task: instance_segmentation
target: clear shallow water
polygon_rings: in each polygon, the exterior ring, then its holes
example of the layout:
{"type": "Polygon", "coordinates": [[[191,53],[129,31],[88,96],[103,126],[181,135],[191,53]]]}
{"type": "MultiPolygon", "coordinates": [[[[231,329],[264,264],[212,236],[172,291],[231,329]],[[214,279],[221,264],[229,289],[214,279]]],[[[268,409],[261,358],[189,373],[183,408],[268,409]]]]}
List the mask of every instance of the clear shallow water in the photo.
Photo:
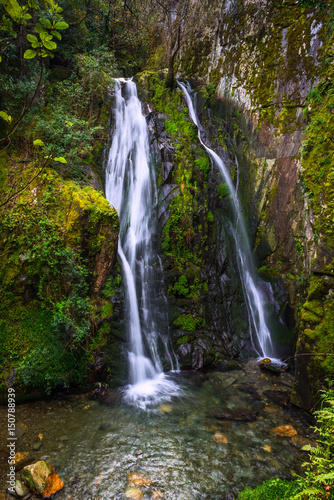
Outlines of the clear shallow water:
{"type": "Polygon", "coordinates": [[[129,486],[127,475],[132,472],[139,472],[153,483],[149,486],[137,487],[143,491],[143,499],[153,499],[155,492],[161,492],[163,499],[173,500],[218,499],[231,498],[246,485],[254,486],[266,479],[276,477],[291,478],[292,472],[300,472],[300,467],[304,454],[291,444],[290,439],[277,436],[270,429],[283,424],[292,424],[301,436],[307,436],[310,432],[302,414],[288,409],[273,401],[287,397],[292,381],[291,375],[286,373],[278,377],[260,371],[254,361],[243,366],[243,370],[210,374],[187,373],[175,375],[183,391],[182,396],[163,406],[146,412],[120,402],[108,406],[102,405],[96,401],[88,401],[85,396],[70,396],[51,401],[19,405],[17,415],[17,422],[26,426],[26,433],[18,442],[17,452],[30,451],[36,460],[45,459],[54,466],[65,482],[65,488],[56,498],[71,500],[85,499],[90,500],[125,499],[129,486]],[[43,447],[37,452],[32,452],[31,447],[39,432],[43,432],[43,447]],[[219,444],[214,437],[217,432],[225,436],[227,444],[219,444]],[[240,416],[254,421],[239,421],[240,416]]]}

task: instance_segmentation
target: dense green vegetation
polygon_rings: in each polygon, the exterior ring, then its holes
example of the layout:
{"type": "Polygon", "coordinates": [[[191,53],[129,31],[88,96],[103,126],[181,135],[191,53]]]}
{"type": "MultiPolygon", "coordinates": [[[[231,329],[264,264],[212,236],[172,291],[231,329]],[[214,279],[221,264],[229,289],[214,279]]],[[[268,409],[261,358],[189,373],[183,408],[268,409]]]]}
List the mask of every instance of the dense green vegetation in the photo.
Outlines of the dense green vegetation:
{"type": "MultiPolygon", "coordinates": [[[[88,376],[97,351],[106,344],[110,329],[109,321],[112,315],[111,301],[117,287],[104,294],[103,287],[108,275],[97,276],[96,263],[102,250],[111,261],[105,266],[110,270],[114,257],[118,226],[117,216],[100,193],[92,188],[102,185],[102,153],[107,140],[109,113],[108,89],[112,76],[118,75],[117,62],[109,44],[115,43],[115,33],[110,41],[110,24],[104,22],[120,10],[120,3],[112,7],[102,2],[30,2],[19,5],[16,1],[1,3],[1,62],[0,89],[1,105],[0,142],[1,152],[0,173],[2,188],[0,235],[1,298],[0,319],[1,345],[0,360],[2,385],[10,373],[15,370],[18,387],[34,387],[49,391],[56,386],[82,383],[88,376]]],[[[128,22],[125,14],[118,17],[120,25],[128,22]]],[[[139,36],[127,44],[139,43],[139,36]]],[[[120,27],[119,38],[124,37],[120,27]]],[[[114,362],[109,360],[111,371],[114,362]]]]}

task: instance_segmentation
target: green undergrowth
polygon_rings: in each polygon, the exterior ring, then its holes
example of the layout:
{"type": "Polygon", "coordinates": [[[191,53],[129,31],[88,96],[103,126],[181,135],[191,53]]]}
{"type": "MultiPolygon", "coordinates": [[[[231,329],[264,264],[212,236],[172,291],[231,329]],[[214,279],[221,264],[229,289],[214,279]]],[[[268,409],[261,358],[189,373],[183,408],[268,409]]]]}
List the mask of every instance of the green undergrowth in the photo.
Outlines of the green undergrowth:
{"type": "Polygon", "coordinates": [[[2,386],[11,370],[17,370],[17,388],[35,387],[49,391],[58,385],[79,384],[87,376],[99,338],[102,346],[106,340],[99,330],[105,327],[104,319],[112,316],[112,307],[108,303],[118,282],[111,284],[101,293],[105,281],[96,270],[96,264],[103,254],[112,259],[116,251],[115,246],[118,230],[118,216],[101,193],[89,186],[82,188],[73,181],[65,181],[53,170],[46,168],[36,177],[36,167],[33,163],[23,168],[18,160],[7,168],[5,197],[14,196],[1,210],[0,227],[0,365],[2,386]],[[26,186],[21,193],[15,195],[21,186],[26,186]]]}
{"type": "Polygon", "coordinates": [[[265,482],[254,489],[247,488],[238,494],[237,500],[291,500],[294,496],[300,489],[296,481],[292,481],[294,482],[278,479],[272,479],[265,482]]]}
{"type": "Polygon", "coordinates": [[[88,182],[86,165],[91,167],[102,180],[101,160],[103,149],[108,137],[109,103],[107,90],[112,82],[112,77],[117,75],[116,64],[113,54],[103,46],[89,54],[77,54],[74,59],[74,68],[70,73],[66,67],[55,67],[47,76],[45,81],[46,99],[38,104],[31,114],[29,113],[23,122],[26,138],[32,141],[37,138],[42,139],[45,145],[42,151],[46,154],[65,157],[67,164],[57,163],[58,172],[64,177],[75,179],[83,184],[88,182]]]}

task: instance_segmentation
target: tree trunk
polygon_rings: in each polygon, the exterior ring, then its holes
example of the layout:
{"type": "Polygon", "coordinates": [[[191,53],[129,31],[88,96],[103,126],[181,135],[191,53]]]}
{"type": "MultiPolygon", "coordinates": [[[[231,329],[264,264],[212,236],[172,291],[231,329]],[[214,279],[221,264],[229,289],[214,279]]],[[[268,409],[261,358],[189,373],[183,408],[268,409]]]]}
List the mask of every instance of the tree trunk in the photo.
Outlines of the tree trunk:
{"type": "Polygon", "coordinates": [[[174,57],[172,57],[168,58],[168,69],[167,78],[165,84],[166,88],[173,89],[174,89],[176,85],[174,73],[174,57]]]}
{"type": "Polygon", "coordinates": [[[176,87],[176,84],[174,72],[174,63],[175,57],[180,47],[181,24],[177,25],[177,30],[173,38],[173,24],[174,23],[170,22],[170,33],[168,45],[168,70],[166,82],[165,84],[166,88],[173,89],[176,87]]]}

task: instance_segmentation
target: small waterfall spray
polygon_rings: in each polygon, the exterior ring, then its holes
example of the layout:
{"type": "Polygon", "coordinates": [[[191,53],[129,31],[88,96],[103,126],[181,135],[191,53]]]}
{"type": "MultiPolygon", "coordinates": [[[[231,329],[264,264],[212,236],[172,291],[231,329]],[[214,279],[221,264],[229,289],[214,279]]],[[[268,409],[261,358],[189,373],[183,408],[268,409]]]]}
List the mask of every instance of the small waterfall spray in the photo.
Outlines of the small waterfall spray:
{"type": "Polygon", "coordinates": [[[158,351],[158,339],[165,348],[166,357],[172,365],[173,355],[170,351],[168,338],[158,332],[158,313],[156,305],[154,285],[156,269],[155,262],[157,258],[152,249],[152,235],[154,231],[155,179],[151,168],[147,125],[137,93],[136,84],[131,80],[118,80],[115,84],[115,127],[106,174],[106,197],[118,212],[120,220],[120,230],[118,246],[118,252],[121,260],[126,290],[126,301],[125,305],[129,344],[129,373],[130,383],[125,390],[125,398],[128,402],[144,408],[177,394],[179,388],[164,374],[158,351]]]}
{"type": "Polygon", "coordinates": [[[191,119],[198,128],[198,137],[200,142],[219,169],[226,184],[230,192],[235,221],[234,224],[230,223],[230,229],[235,243],[239,272],[247,307],[250,325],[251,336],[254,348],[259,356],[266,357],[275,358],[275,353],[269,329],[266,323],[265,318],[262,295],[255,282],[256,274],[248,237],[238,196],[235,188],[226,166],[222,159],[212,150],[203,143],[201,136],[200,126],[194,106],[188,90],[183,83],[179,82],[178,83],[184,94],[191,119]],[[255,337],[252,335],[255,331],[255,337]]]}

